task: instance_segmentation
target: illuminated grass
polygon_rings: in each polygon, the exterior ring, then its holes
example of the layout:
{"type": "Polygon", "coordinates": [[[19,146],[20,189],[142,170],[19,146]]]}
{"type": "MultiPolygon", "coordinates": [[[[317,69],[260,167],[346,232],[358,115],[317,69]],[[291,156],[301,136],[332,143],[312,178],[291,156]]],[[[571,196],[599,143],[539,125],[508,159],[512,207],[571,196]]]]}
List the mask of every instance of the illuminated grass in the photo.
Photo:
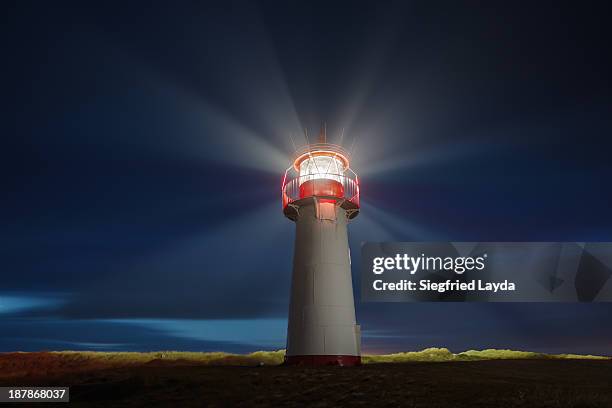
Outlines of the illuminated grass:
{"type": "Polygon", "coordinates": [[[68,359],[85,360],[92,360],[102,363],[106,363],[111,365],[159,363],[168,362],[181,362],[185,363],[192,362],[196,364],[209,365],[279,365],[284,361],[285,350],[279,350],[277,351],[259,351],[248,354],[234,354],[222,352],[193,352],[171,351],[147,352],[107,352],[67,351],[53,352],[51,353],[68,359]]]}
{"type": "MultiPolygon", "coordinates": [[[[171,351],[140,353],[136,352],[87,352],[73,351],[51,352],[67,359],[84,360],[91,360],[112,365],[180,362],[207,365],[233,365],[240,366],[263,365],[279,365],[284,361],[285,349],[275,351],[259,351],[248,354],[234,354],[222,352],[187,352],[171,351]]],[[[482,350],[471,350],[455,354],[444,348],[428,348],[420,351],[395,353],[383,355],[362,355],[363,364],[381,363],[466,361],[479,360],[514,359],[591,359],[604,360],[611,359],[611,357],[601,356],[570,354],[548,354],[522,351],[490,349],[482,350]]]]}
{"type": "Polygon", "coordinates": [[[607,360],[611,357],[600,356],[569,354],[548,354],[522,351],[490,349],[484,350],[471,350],[455,354],[444,348],[429,348],[421,351],[413,352],[405,352],[383,355],[363,355],[361,360],[365,363],[390,363],[413,362],[433,362],[456,361],[493,360],[504,359],[590,359],[607,360]]]}

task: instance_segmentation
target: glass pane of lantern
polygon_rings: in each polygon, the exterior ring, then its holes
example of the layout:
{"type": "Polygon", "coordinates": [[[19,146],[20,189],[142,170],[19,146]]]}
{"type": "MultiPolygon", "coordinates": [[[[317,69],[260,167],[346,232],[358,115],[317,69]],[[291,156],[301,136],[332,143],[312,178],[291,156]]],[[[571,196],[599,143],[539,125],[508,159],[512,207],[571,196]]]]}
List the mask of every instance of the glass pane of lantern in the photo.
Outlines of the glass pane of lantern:
{"type": "Polygon", "coordinates": [[[317,179],[331,179],[340,182],[343,180],[344,168],[342,161],[332,156],[314,156],[303,161],[300,165],[300,176],[299,183],[300,185],[306,181],[317,179]]]}

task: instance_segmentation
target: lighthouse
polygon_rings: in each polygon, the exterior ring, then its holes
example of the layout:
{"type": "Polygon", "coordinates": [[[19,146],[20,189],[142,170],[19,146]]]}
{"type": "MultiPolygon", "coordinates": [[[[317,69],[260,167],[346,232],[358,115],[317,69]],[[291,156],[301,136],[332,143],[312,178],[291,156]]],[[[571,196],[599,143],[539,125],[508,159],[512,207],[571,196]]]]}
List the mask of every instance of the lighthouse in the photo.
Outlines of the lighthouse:
{"type": "Polygon", "coordinates": [[[293,163],[286,171],[282,185],[282,203],[284,215],[295,223],[296,229],[285,363],[289,365],[330,365],[351,366],[360,364],[360,327],[356,322],[351,273],[350,252],[348,243],[347,224],[359,214],[359,182],[356,173],[350,168],[349,155],[341,146],[327,143],[323,132],[318,143],[310,144],[297,151],[293,163]]]}

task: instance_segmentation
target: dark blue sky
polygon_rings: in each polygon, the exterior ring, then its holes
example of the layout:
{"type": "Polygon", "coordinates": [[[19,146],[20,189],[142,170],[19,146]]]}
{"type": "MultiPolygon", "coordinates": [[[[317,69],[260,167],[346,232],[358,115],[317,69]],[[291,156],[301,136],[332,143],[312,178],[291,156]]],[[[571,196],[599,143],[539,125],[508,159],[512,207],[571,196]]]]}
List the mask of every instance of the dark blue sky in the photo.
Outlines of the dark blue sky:
{"type": "Polygon", "coordinates": [[[171,349],[245,351],[284,347],[294,226],[281,215],[279,191],[282,174],[290,162],[293,138],[302,145],[302,128],[315,132],[325,120],[332,140],[345,130],[344,146],[354,146],[353,168],[361,175],[363,211],[350,227],[358,319],[364,331],[364,350],[374,352],[410,350],[441,345],[456,350],[493,347],[612,355],[611,304],[361,304],[357,268],[360,242],[386,240],[612,241],[611,191],[612,99],[609,10],[597,3],[538,2],[530,5],[488,2],[301,2],[173,2],[27,3],[3,3],[1,12],[2,166],[0,277],[0,350],[78,349],[139,350],[171,349]]]}

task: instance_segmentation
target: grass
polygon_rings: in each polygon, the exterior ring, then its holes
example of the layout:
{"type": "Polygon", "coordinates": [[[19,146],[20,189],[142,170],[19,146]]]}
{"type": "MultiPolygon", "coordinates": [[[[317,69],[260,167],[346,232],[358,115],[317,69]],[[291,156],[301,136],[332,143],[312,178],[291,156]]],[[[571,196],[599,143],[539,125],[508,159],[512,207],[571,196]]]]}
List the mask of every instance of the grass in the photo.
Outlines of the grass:
{"type": "Polygon", "coordinates": [[[491,349],[481,350],[470,350],[454,354],[446,348],[428,348],[421,351],[411,352],[405,352],[383,355],[363,355],[361,360],[365,363],[389,363],[412,362],[438,362],[461,361],[491,360],[512,359],[587,359],[608,360],[612,357],[601,356],[570,354],[549,354],[523,351],[491,349]]]}
{"type": "Polygon", "coordinates": [[[207,365],[234,365],[239,366],[262,365],[278,365],[283,362],[285,354],[285,350],[279,350],[277,351],[258,351],[248,354],[234,354],[223,352],[194,352],[172,351],[142,352],[106,352],[84,351],[63,351],[51,352],[51,354],[63,357],[65,359],[88,360],[93,360],[100,363],[106,363],[110,365],[137,364],[143,364],[162,361],[173,362],[190,362],[207,365]]]}
{"type": "MultiPolygon", "coordinates": [[[[170,351],[148,352],[110,352],[68,351],[50,352],[65,360],[88,361],[102,364],[115,365],[145,364],[153,362],[191,362],[204,365],[226,365],[241,366],[264,365],[279,365],[284,361],[285,349],[275,351],[259,351],[248,354],[234,354],[222,352],[188,352],[170,351]]],[[[510,359],[575,359],[608,360],[612,357],[570,354],[550,354],[522,351],[489,349],[483,350],[473,350],[457,353],[453,353],[445,348],[428,348],[420,351],[398,353],[382,355],[362,355],[363,364],[382,363],[423,362],[442,362],[510,359]]]]}

